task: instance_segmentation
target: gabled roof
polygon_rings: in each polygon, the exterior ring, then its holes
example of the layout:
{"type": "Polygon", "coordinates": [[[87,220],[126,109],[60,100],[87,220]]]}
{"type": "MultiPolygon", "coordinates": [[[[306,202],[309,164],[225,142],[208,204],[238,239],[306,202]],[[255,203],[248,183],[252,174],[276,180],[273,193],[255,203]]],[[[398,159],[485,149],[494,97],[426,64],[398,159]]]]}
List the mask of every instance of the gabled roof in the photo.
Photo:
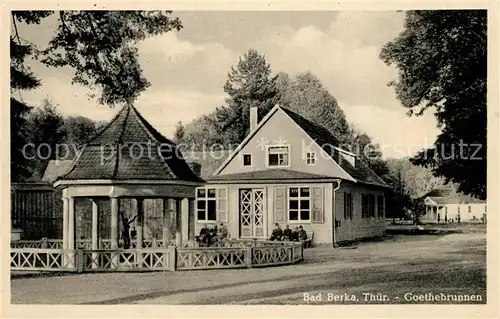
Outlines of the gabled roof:
{"type": "Polygon", "coordinates": [[[242,181],[256,181],[271,180],[273,181],[288,180],[321,179],[327,179],[331,180],[335,179],[331,176],[326,175],[303,172],[293,170],[283,169],[270,169],[264,170],[229,174],[219,175],[215,175],[209,178],[208,181],[235,181],[233,180],[242,181]]]}
{"type": "Polygon", "coordinates": [[[386,187],[389,186],[367,166],[363,161],[356,159],[356,166],[351,165],[347,160],[339,160],[339,152],[343,152],[339,147],[338,139],[329,131],[325,128],[288,109],[281,107],[284,112],[300,127],[338,164],[352,177],[359,182],[369,184],[386,187]]]}
{"type": "Polygon", "coordinates": [[[67,174],[63,175],[60,179],[67,180],[103,179],[110,180],[175,180],[197,182],[202,181],[191,169],[182,157],[175,144],[153,128],[132,105],[127,105],[121,109],[112,121],[83,147],[81,154],[74,162],[72,167],[67,174]]]}
{"type": "Polygon", "coordinates": [[[259,123],[255,129],[249,133],[249,134],[236,149],[217,170],[215,173],[216,176],[229,162],[250,140],[260,129],[278,110],[282,111],[313,140],[349,175],[356,181],[362,183],[384,187],[390,187],[360,160],[356,160],[356,166],[351,165],[347,160],[342,160],[338,153],[343,151],[339,147],[338,139],[329,131],[325,128],[286,108],[276,105],[259,123]]]}

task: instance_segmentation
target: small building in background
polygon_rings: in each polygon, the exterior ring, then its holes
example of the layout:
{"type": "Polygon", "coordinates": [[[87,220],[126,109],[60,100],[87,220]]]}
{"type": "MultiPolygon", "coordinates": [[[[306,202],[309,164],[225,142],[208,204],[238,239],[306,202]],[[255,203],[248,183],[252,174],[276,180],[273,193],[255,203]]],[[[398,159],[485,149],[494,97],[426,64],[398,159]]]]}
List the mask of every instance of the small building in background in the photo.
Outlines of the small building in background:
{"type": "Polygon", "coordinates": [[[487,208],[487,204],[486,200],[482,200],[469,196],[458,194],[451,188],[434,189],[425,195],[423,197],[426,213],[421,219],[422,221],[433,222],[486,222],[487,208]]]}

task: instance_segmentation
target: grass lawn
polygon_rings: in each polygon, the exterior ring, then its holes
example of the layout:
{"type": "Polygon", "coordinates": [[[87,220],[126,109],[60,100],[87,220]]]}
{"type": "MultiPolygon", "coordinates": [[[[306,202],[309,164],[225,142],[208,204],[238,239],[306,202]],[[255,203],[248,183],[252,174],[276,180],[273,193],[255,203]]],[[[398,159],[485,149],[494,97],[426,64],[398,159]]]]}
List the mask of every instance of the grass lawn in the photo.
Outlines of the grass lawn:
{"type": "Polygon", "coordinates": [[[305,262],[296,265],[279,267],[230,270],[165,272],[161,273],[125,273],[91,274],[11,279],[11,302],[17,304],[135,304],[314,304],[377,303],[434,303],[429,301],[417,301],[407,300],[410,295],[417,299],[422,294],[468,295],[479,295],[482,303],[486,303],[486,239],[484,233],[442,235],[440,236],[395,236],[381,242],[366,242],[354,247],[336,249],[328,248],[314,248],[305,250],[305,262]],[[321,300],[307,300],[307,296],[322,296],[321,300]],[[328,301],[328,296],[337,299],[328,301]]]}

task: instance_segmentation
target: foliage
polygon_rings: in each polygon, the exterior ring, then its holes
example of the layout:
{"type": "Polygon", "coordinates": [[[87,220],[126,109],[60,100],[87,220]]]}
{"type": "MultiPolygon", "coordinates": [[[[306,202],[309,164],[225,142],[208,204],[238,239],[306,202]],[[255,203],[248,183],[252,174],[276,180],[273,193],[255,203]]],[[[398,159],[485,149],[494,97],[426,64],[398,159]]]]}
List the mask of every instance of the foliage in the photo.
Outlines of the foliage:
{"type": "Polygon", "coordinates": [[[278,87],[280,94],[279,104],[307,118],[313,122],[322,126],[329,130],[332,134],[338,138],[341,144],[348,142],[349,126],[343,111],[339,106],[336,99],[332,96],[315,75],[308,71],[297,75],[293,80],[285,73],[278,74],[278,87]]]}
{"type": "Polygon", "coordinates": [[[32,108],[12,98],[10,100],[10,116],[11,120],[10,137],[10,164],[11,182],[17,182],[25,180],[31,176],[32,172],[28,165],[27,160],[24,156],[22,150],[22,146],[26,144],[26,129],[25,131],[26,116],[32,108]]]}
{"type": "Polygon", "coordinates": [[[22,41],[18,31],[17,24],[20,22],[28,24],[39,24],[41,20],[49,16],[54,12],[50,11],[12,11],[12,16],[14,35],[10,35],[10,80],[11,90],[27,90],[35,88],[40,85],[40,81],[31,71],[29,67],[25,65],[25,60],[35,54],[37,50],[33,44],[26,41],[22,41]]]}
{"type": "Polygon", "coordinates": [[[64,142],[66,134],[64,120],[62,116],[54,105],[48,100],[44,100],[42,108],[34,108],[29,114],[25,123],[26,133],[26,142],[34,145],[34,148],[26,148],[28,158],[33,158],[30,165],[33,169],[34,176],[40,178],[43,174],[50,159],[56,159],[56,155],[57,145],[64,142]]]}
{"type": "Polygon", "coordinates": [[[190,123],[186,124],[184,136],[176,143],[183,143],[188,145],[194,150],[201,150],[208,146],[218,144],[225,145],[225,139],[223,134],[220,129],[220,125],[217,123],[216,116],[217,110],[207,115],[203,115],[195,119],[190,123]]]}
{"type": "Polygon", "coordinates": [[[394,40],[386,44],[381,52],[381,59],[389,65],[395,65],[399,71],[399,79],[391,84],[403,106],[409,110],[408,115],[420,115],[428,109],[433,109],[442,133],[438,135],[434,148],[422,151],[412,159],[413,163],[430,168],[435,174],[459,185],[459,191],[476,196],[482,199],[486,197],[486,124],[487,16],[486,10],[427,10],[406,12],[405,30],[394,40]]]}
{"type": "Polygon", "coordinates": [[[71,116],[64,118],[64,122],[65,142],[69,144],[73,144],[78,147],[83,145],[91,138],[97,134],[98,130],[97,122],[85,117],[81,116],[77,116],[75,117],[71,116]]]}
{"type": "Polygon", "coordinates": [[[215,115],[218,123],[220,123],[221,129],[224,132],[225,142],[231,144],[240,143],[249,132],[249,111],[250,107],[258,107],[258,116],[262,117],[276,104],[277,100],[276,77],[271,75],[271,68],[265,56],[253,49],[251,49],[240,58],[236,67],[232,66],[228,74],[228,78],[224,86],[224,90],[229,96],[226,100],[226,105],[218,108],[215,115]]]}
{"type": "MultiPolygon", "coordinates": [[[[171,17],[171,11],[99,11],[57,11],[58,19],[54,37],[49,42],[47,47],[42,50],[37,50],[41,62],[51,67],[71,67],[74,72],[72,81],[86,86],[92,90],[90,96],[95,98],[97,90],[101,91],[98,100],[100,104],[113,105],[133,100],[150,85],[144,77],[138,62],[137,42],[152,36],[175,30],[180,30],[182,25],[179,19],[171,17]]],[[[13,53],[11,58],[11,87],[17,89],[29,89],[37,86],[41,83],[27,68],[24,64],[26,58],[35,53],[33,45],[23,43],[16,27],[17,23],[39,24],[43,19],[55,13],[50,11],[13,11],[12,16],[15,29],[15,35],[11,37],[11,49],[13,53]]]]}
{"type": "Polygon", "coordinates": [[[180,121],[179,121],[176,126],[176,129],[174,135],[174,140],[177,144],[178,142],[183,140],[185,133],[185,129],[183,123],[180,121]]]}

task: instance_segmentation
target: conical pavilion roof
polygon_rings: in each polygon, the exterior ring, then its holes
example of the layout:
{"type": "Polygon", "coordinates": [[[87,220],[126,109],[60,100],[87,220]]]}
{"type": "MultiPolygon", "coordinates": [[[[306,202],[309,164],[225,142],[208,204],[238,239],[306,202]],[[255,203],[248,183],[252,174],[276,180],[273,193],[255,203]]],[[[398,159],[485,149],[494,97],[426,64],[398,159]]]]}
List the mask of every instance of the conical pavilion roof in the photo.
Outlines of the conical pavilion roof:
{"type": "Polygon", "coordinates": [[[109,180],[172,180],[200,182],[200,178],[193,172],[182,156],[175,143],[165,137],[160,133],[130,104],[121,109],[112,121],[83,147],[81,155],[75,161],[70,171],[60,178],[64,180],[104,179],[109,180]]]}

